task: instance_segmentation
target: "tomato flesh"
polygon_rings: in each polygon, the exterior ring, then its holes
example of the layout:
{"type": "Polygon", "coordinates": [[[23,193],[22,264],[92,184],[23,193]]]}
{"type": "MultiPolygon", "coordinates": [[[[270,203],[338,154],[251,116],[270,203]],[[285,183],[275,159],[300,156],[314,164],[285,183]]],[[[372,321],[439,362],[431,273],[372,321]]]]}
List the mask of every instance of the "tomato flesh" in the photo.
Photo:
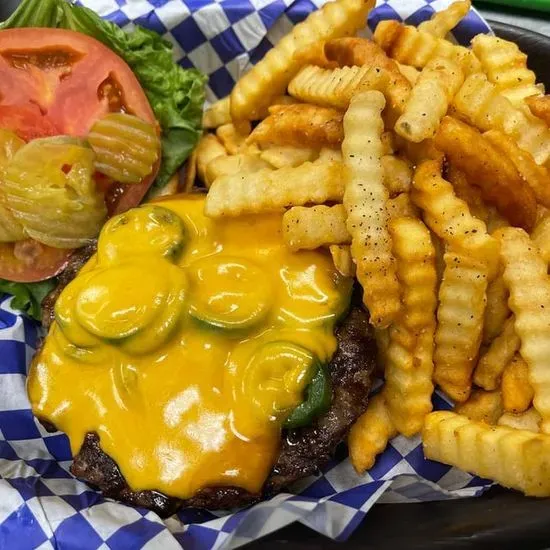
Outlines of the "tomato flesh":
{"type": "MultiPolygon", "coordinates": [[[[38,138],[58,135],[85,136],[97,119],[110,112],[128,112],[158,127],[153,111],[136,77],[125,62],[101,43],[81,33],[59,29],[21,28],[0,31],[0,127],[12,130],[26,141],[38,138]]],[[[37,254],[32,263],[18,256],[14,243],[0,244],[0,278],[22,282],[32,282],[46,279],[55,275],[64,267],[71,251],[51,249],[37,243],[33,253],[37,254]]],[[[133,207],[141,202],[155,178],[159,167],[158,162],[153,172],[140,183],[133,185],[123,185],[99,179],[96,184],[105,191],[107,207],[111,215],[133,207]]]]}

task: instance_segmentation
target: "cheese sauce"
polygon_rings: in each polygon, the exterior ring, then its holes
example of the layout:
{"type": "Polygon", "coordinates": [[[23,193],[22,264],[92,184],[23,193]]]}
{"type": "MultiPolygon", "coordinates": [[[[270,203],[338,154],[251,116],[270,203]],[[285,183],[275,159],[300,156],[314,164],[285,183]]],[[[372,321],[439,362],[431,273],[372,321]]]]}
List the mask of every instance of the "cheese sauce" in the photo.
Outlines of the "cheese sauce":
{"type": "Polygon", "coordinates": [[[281,215],[258,216],[215,222],[203,216],[204,198],[197,196],[172,199],[138,208],[110,220],[101,233],[97,252],[60,296],[56,305],[56,318],[43,348],[33,361],[27,387],[35,414],[68,434],[74,455],[79,451],[86,432],[97,432],[103,450],[116,461],[132,490],[154,489],[185,500],[206,486],[238,486],[255,493],[260,490],[277,457],[282,423],[295,408],[303,402],[316,365],[328,363],[336,349],[334,326],[350,304],[351,282],[338,274],[329,256],[321,251],[291,253],[281,239],[281,215]]]}

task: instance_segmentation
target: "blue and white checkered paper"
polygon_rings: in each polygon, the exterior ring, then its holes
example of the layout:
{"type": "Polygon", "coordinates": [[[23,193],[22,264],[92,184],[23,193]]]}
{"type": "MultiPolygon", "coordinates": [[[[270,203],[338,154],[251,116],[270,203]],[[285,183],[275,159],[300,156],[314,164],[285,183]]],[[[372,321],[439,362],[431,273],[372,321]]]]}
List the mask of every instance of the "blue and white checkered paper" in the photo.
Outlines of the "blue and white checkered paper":
{"type": "MultiPolygon", "coordinates": [[[[10,299],[4,298],[0,303],[0,547],[11,550],[50,549],[68,550],[139,549],[187,549],[206,550],[235,548],[296,521],[337,540],[345,540],[359,524],[375,502],[403,503],[477,496],[488,486],[489,482],[441,464],[424,459],[419,439],[396,438],[368,473],[359,479],[347,458],[341,457],[332,461],[319,476],[302,481],[295,489],[296,495],[282,494],[270,500],[231,514],[188,509],[163,522],[151,511],[133,508],[107,499],[69,474],[71,455],[67,439],[62,433],[48,434],[32,416],[25,386],[27,367],[36,346],[39,327],[10,308],[10,299]]],[[[196,66],[209,76],[209,99],[228,95],[239,76],[297,23],[324,0],[80,0],[84,4],[123,27],[136,23],[161,33],[174,44],[175,57],[185,67],[196,66]]],[[[381,2],[368,18],[371,29],[382,19],[399,19],[415,25],[447,6],[451,0],[390,0],[381,2]]],[[[454,33],[455,39],[464,45],[478,32],[489,32],[489,26],[472,10],[454,33]]],[[[440,396],[434,396],[434,408],[445,408],[449,405],[440,396]]]]}

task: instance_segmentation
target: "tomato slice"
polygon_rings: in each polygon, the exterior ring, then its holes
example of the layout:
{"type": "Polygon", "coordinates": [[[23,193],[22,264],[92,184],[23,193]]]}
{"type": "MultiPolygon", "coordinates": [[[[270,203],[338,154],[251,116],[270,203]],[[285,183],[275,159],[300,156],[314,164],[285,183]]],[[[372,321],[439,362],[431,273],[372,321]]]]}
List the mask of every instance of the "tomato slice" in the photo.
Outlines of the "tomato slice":
{"type": "Polygon", "coordinates": [[[13,244],[9,243],[0,243],[0,278],[15,282],[29,283],[48,279],[60,273],[66,266],[73,251],[51,248],[30,239],[13,244]]]}
{"type": "MultiPolygon", "coordinates": [[[[96,120],[110,112],[128,112],[159,127],[147,98],[134,74],[124,61],[100,42],[83,34],[61,29],[23,28],[0,31],[0,127],[10,129],[27,141],[37,138],[63,134],[78,137],[86,135],[96,120]]],[[[29,265],[15,252],[13,244],[0,244],[0,278],[24,282],[39,281],[53,276],[63,269],[70,252],[51,249],[35,243],[39,255],[33,259],[35,265],[29,265]]],[[[134,185],[110,184],[105,193],[109,213],[115,214],[133,207],[141,202],[155,178],[159,167],[158,163],[153,172],[140,183],[134,185]]],[[[103,179],[97,183],[103,189],[106,183],[103,179]]]]}

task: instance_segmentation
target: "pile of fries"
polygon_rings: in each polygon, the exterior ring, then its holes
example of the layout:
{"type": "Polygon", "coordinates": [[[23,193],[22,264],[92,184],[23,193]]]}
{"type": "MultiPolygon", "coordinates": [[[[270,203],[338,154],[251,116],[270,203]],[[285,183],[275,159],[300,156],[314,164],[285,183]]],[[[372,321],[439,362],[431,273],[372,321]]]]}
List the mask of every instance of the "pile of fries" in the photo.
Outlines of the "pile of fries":
{"type": "Polygon", "coordinates": [[[379,22],[372,41],[354,36],[363,27],[374,0],[337,0],[327,4],[298,25],[237,83],[230,96],[212,105],[204,115],[205,134],[189,164],[209,190],[205,213],[213,218],[284,210],[282,233],[291,250],[326,248],[339,271],[359,281],[378,341],[380,372],[386,382],[349,434],[350,457],[358,473],[368,470],[393,436],[421,433],[426,457],[445,462],[534,496],[550,496],[550,355],[550,177],[550,99],[527,66],[527,58],[516,45],[490,35],[477,35],[467,49],[445,38],[471,8],[469,0],[458,1],[416,28],[394,21],[379,22]],[[453,411],[432,412],[432,393],[437,385],[456,405],[453,411]]]}

